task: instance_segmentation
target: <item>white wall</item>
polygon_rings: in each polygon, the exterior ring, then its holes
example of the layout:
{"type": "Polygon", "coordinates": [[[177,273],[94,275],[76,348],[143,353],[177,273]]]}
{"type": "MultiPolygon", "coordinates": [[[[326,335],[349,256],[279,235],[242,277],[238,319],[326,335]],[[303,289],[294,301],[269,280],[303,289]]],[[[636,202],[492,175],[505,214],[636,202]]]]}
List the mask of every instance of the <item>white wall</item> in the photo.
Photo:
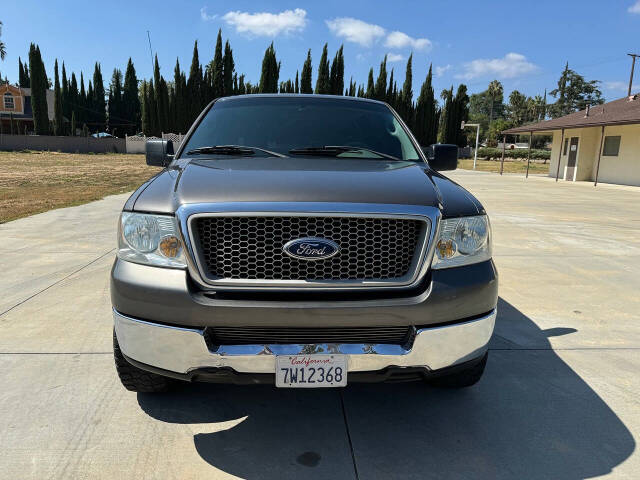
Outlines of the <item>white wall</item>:
{"type": "MultiPolygon", "coordinates": [[[[605,128],[605,136],[621,135],[621,139],[619,155],[617,157],[607,156],[601,157],[598,179],[598,183],[611,183],[627,185],[640,186],[640,123],[635,125],[613,126],[609,126],[605,128]]],[[[591,179],[595,180],[595,166],[593,172],[591,179]]]]}
{"type": "MultiPolygon", "coordinates": [[[[605,156],[601,157],[598,182],[640,186],[640,124],[620,126],[606,126],[604,136],[622,136],[618,157],[605,156]]],[[[586,128],[565,130],[564,138],[579,137],[575,179],[579,181],[594,181],[599,150],[601,142],[601,126],[586,128]]],[[[561,131],[554,131],[549,172],[549,176],[555,178],[559,152],[563,147],[561,143],[561,131]]],[[[564,179],[568,156],[563,153],[560,158],[560,164],[559,179],[564,179]]]]}

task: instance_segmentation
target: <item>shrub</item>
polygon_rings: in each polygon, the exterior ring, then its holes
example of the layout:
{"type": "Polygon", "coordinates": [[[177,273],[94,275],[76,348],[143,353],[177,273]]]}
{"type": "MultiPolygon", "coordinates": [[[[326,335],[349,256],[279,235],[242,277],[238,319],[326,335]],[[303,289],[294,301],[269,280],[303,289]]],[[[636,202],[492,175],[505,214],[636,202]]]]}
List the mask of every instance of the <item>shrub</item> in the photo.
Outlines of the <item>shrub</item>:
{"type": "MultiPolygon", "coordinates": [[[[490,160],[498,160],[502,158],[502,150],[497,148],[482,147],[478,149],[478,157],[490,160]]],[[[505,158],[518,159],[527,159],[528,155],[528,149],[515,149],[511,150],[507,150],[505,154],[505,158]]],[[[551,154],[550,150],[531,149],[531,159],[538,160],[549,160],[551,154]]]]}

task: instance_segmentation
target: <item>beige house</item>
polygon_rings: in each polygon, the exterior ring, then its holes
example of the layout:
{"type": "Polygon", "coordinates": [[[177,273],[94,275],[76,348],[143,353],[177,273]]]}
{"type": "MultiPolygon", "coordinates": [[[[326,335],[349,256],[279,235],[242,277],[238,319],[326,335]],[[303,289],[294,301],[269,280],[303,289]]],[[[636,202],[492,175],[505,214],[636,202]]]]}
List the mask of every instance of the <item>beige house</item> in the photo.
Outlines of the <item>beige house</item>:
{"type": "Polygon", "coordinates": [[[544,134],[552,134],[553,137],[549,176],[568,181],[588,181],[640,186],[640,93],[601,105],[593,106],[587,109],[558,118],[529,125],[514,128],[501,132],[506,135],[517,134],[523,135],[544,134]]]}

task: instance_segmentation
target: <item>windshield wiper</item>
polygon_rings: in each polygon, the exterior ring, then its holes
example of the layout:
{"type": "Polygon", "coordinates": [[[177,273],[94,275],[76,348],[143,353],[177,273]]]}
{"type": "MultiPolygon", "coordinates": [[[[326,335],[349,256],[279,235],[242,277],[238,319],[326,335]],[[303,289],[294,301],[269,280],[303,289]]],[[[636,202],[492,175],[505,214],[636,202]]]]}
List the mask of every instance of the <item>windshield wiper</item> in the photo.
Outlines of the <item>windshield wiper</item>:
{"type": "Polygon", "coordinates": [[[252,147],[236,145],[216,145],[214,146],[206,146],[193,149],[186,152],[187,155],[209,154],[232,155],[248,156],[253,155],[258,151],[266,153],[273,156],[286,158],[286,155],[257,147],[252,147]]]}
{"type": "Polygon", "coordinates": [[[289,150],[289,153],[295,155],[305,155],[328,156],[337,156],[343,153],[354,152],[367,152],[383,158],[395,161],[402,161],[402,160],[394,156],[363,147],[349,146],[335,146],[327,145],[329,146],[315,147],[305,147],[289,150]]]}

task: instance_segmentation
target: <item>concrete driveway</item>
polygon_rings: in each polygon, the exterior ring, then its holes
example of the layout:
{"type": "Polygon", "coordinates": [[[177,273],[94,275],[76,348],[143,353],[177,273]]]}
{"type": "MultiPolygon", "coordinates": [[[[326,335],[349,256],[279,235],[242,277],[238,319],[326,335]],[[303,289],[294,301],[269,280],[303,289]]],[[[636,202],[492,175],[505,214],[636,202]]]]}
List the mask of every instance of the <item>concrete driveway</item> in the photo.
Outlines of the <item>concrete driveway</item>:
{"type": "Polygon", "coordinates": [[[113,368],[108,273],[114,254],[116,218],[126,196],[115,196],[87,205],[55,211],[0,225],[3,246],[0,267],[0,479],[116,478],[381,479],[399,478],[574,479],[607,476],[611,478],[639,478],[640,457],[635,451],[640,432],[640,189],[599,185],[556,183],[547,179],[459,171],[450,175],[482,199],[493,223],[495,259],[502,277],[499,314],[485,378],[475,387],[462,391],[439,391],[419,384],[351,385],[344,390],[284,391],[269,387],[194,385],[163,397],[127,392],[120,385],[113,368]]]}

